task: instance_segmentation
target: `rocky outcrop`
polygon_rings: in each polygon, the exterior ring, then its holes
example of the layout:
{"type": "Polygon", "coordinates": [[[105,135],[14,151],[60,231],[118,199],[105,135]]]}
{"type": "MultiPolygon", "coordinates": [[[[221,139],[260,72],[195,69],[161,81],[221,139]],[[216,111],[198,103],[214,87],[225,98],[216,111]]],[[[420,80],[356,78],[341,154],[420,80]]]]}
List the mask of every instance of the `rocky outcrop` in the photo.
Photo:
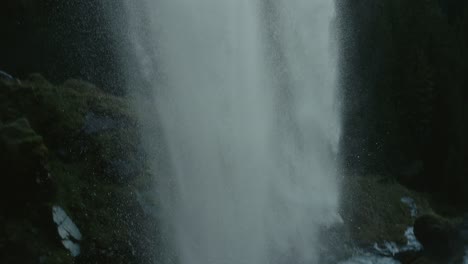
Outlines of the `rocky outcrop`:
{"type": "Polygon", "coordinates": [[[53,85],[36,73],[20,82],[0,79],[0,179],[0,226],[5,226],[0,231],[0,263],[154,263],[153,249],[157,234],[155,220],[144,212],[139,202],[138,190],[145,191],[153,185],[146,171],[144,158],[140,150],[135,120],[126,98],[109,95],[93,85],[79,80],[69,80],[60,85],[53,85]],[[62,224],[55,215],[58,207],[80,231],[79,242],[80,250],[77,250],[78,240],[65,235],[57,225],[62,224]]]}
{"type": "Polygon", "coordinates": [[[372,248],[374,243],[381,244],[392,241],[399,245],[404,245],[408,242],[404,232],[413,225],[415,217],[432,211],[424,195],[410,190],[397,182],[389,180],[385,177],[373,176],[354,176],[345,180],[342,201],[343,199],[343,208],[342,215],[346,225],[349,229],[352,239],[359,247],[372,248]]]}
{"type": "Polygon", "coordinates": [[[70,263],[66,254],[61,255],[61,248],[55,242],[55,234],[53,230],[53,225],[50,221],[50,205],[55,194],[55,186],[48,169],[48,150],[44,143],[43,138],[34,131],[26,118],[21,118],[0,125],[0,172],[1,177],[0,192],[0,226],[6,227],[0,231],[0,263],[36,263],[41,259],[53,262],[52,259],[66,263],[70,263]],[[48,244],[47,248],[40,248],[41,244],[48,244]]]}
{"type": "Polygon", "coordinates": [[[26,78],[29,73],[39,71],[55,82],[61,82],[71,77],[84,79],[97,84],[108,91],[120,94],[124,92],[124,83],[123,70],[120,66],[118,52],[124,51],[124,38],[119,38],[117,33],[113,29],[113,22],[122,17],[123,9],[121,1],[105,0],[72,1],[52,0],[3,0],[0,4],[0,35],[2,40],[0,44],[0,69],[20,78],[26,78]]]}
{"type": "Polygon", "coordinates": [[[45,202],[49,201],[53,194],[51,179],[47,168],[48,150],[44,144],[43,138],[36,133],[31,127],[27,119],[22,118],[6,124],[0,125],[0,170],[2,173],[2,183],[0,189],[0,203],[3,209],[17,210],[27,204],[34,203],[45,202]]]}
{"type": "Polygon", "coordinates": [[[468,151],[468,108],[466,104],[468,94],[466,90],[468,62],[468,4],[464,1],[385,0],[376,2],[371,0],[347,0],[340,3],[342,38],[342,84],[343,110],[344,136],[342,143],[345,165],[350,169],[365,174],[391,175],[407,186],[432,193],[434,198],[462,207],[466,207],[468,199],[465,193],[468,186],[468,151]]]}
{"type": "Polygon", "coordinates": [[[414,231],[417,238],[420,241],[424,248],[424,253],[434,259],[441,263],[461,263],[461,260],[464,254],[464,246],[459,231],[454,223],[442,217],[432,214],[425,214],[416,219],[414,226],[414,231]]]}

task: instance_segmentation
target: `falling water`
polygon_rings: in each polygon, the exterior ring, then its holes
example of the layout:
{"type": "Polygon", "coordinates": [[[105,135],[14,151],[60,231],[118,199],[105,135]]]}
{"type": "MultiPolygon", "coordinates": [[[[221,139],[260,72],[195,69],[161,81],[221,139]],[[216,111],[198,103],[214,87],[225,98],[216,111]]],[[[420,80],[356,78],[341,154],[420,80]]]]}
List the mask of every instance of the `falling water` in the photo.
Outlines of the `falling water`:
{"type": "Polygon", "coordinates": [[[336,67],[333,29],[334,3],[328,0],[140,0],[127,5],[134,47],[139,57],[139,67],[152,90],[139,103],[144,122],[157,123],[162,129],[162,136],[148,128],[143,134],[149,153],[153,153],[154,163],[152,168],[158,183],[156,191],[162,204],[163,219],[171,228],[169,246],[176,252],[178,264],[237,264],[318,263],[319,232],[339,219],[337,212],[338,198],[336,150],[339,136],[339,120],[336,101],[336,67]],[[153,141],[163,141],[168,150],[163,153],[153,141]],[[169,170],[160,169],[165,159],[169,170]]]}

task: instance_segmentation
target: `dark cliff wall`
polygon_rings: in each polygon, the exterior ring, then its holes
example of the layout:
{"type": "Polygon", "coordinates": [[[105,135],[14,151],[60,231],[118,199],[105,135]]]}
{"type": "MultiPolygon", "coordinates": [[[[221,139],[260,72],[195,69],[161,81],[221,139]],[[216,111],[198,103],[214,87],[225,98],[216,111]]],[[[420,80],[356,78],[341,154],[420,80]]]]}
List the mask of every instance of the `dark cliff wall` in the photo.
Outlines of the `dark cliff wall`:
{"type": "Polygon", "coordinates": [[[468,7],[463,1],[416,0],[412,1],[394,0],[375,1],[367,0],[341,0],[343,68],[342,83],[344,94],[345,131],[342,145],[345,165],[352,172],[385,174],[396,178],[406,184],[429,192],[438,193],[452,201],[466,201],[464,193],[468,186],[467,158],[468,140],[468,37],[468,7]]]}
{"type": "Polygon", "coordinates": [[[4,0],[0,5],[0,69],[22,78],[33,72],[40,72],[54,82],[61,82],[68,78],[80,78],[95,83],[108,90],[117,93],[123,93],[123,75],[120,66],[118,52],[122,49],[123,41],[114,34],[112,27],[113,15],[104,9],[111,5],[111,12],[118,14],[122,13],[121,1],[93,0],[82,1],[78,0],[4,0]]]}

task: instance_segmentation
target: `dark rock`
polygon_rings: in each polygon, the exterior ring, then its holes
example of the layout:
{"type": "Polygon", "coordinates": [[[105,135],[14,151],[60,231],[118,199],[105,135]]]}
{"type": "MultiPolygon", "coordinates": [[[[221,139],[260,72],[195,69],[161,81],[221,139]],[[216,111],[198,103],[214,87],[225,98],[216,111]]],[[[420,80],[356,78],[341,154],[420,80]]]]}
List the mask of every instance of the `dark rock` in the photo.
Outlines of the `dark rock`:
{"type": "Polygon", "coordinates": [[[89,80],[106,88],[110,91],[122,94],[125,88],[123,70],[118,62],[117,49],[124,40],[116,35],[112,27],[113,18],[120,17],[105,11],[110,10],[123,10],[123,5],[120,1],[104,0],[74,1],[48,0],[2,0],[0,10],[0,34],[2,40],[0,44],[0,68],[22,78],[31,72],[40,70],[46,76],[54,82],[61,82],[71,76],[89,80]]]}
{"type": "Polygon", "coordinates": [[[407,252],[402,252],[396,255],[395,258],[397,260],[402,264],[443,264],[432,259],[427,256],[422,252],[419,252],[409,251],[407,252]]]}
{"type": "Polygon", "coordinates": [[[126,159],[115,159],[105,164],[105,174],[110,178],[116,183],[127,183],[136,178],[139,173],[141,172],[141,168],[138,167],[138,163],[136,160],[126,159]]]}
{"type": "Polygon", "coordinates": [[[411,191],[400,184],[395,182],[387,181],[384,178],[372,175],[368,177],[357,176],[346,179],[344,185],[346,188],[343,194],[343,200],[346,206],[342,214],[345,222],[350,228],[351,235],[355,243],[361,247],[372,247],[376,242],[380,244],[386,241],[391,241],[401,245],[407,244],[407,237],[405,237],[405,231],[414,223],[414,215],[417,213],[423,214],[430,211],[428,202],[421,194],[411,191]],[[407,206],[411,204],[411,211],[407,206]],[[414,209],[418,208],[416,213],[414,209]]]}
{"type": "Polygon", "coordinates": [[[463,240],[465,244],[468,244],[468,214],[465,214],[462,222],[459,227],[459,231],[461,239],[463,240]]]}
{"type": "Polygon", "coordinates": [[[0,232],[0,263],[37,263],[40,258],[44,259],[45,263],[68,263],[65,250],[58,248],[50,214],[50,203],[54,198],[56,189],[49,172],[48,165],[49,151],[45,145],[43,138],[31,126],[27,118],[20,118],[13,121],[8,121],[4,124],[0,123],[0,214],[6,217],[0,217],[0,224],[3,228],[0,232]]]}
{"type": "Polygon", "coordinates": [[[85,123],[83,127],[83,131],[88,134],[93,134],[109,130],[118,128],[120,123],[119,120],[117,120],[113,118],[108,116],[98,115],[92,112],[90,112],[86,114],[85,119],[85,123]]]}
{"type": "Polygon", "coordinates": [[[144,160],[141,156],[135,117],[126,98],[107,94],[94,85],[78,80],[69,80],[60,85],[54,85],[37,73],[20,83],[0,80],[0,209],[0,230],[0,263],[37,263],[40,259],[45,263],[126,263],[155,263],[155,241],[159,238],[154,218],[144,214],[138,202],[135,192],[149,186],[153,178],[146,172],[144,160]],[[50,215],[51,204],[61,205],[83,234],[80,256],[75,258],[64,248],[50,215]]]}
{"type": "Polygon", "coordinates": [[[8,207],[13,207],[17,206],[22,202],[35,202],[47,200],[47,197],[51,198],[52,190],[52,185],[46,165],[47,161],[48,150],[44,144],[43,138],[36,133],[31,127],[27,119],[22,118],[12,122],[0,126],[0,168],[3,176],[1,185],[2,201],[8,201],[8,207]]]}
{"type": "Polygon", "coordinates": [[[340,1],[339,12],[343,59],[340,64],[343,81],[342,88],[343,108],[343,122],[342,159],[350,171],[362,174],[386,174],[415,189],[431,194],[432,198],[466,209],[468,198],[465,191],[468,184],[468,139],[467,105],[468,95],[466,88],[468,63],[466,48],[468,43],[468,2],[460,0],[415,1],[395,0],[374,1],[370,0],[340,1]]]}
{"type": "Polygon", "coordinates": [[[0,70],[0,79],[9,80],[9,81],[13,81],[15,80],[12,76],[5,72],[0,70]]]}
{"type": "Polygon", "coordinates": [[[427,214],[416,219],[414,226],[414,232],[416,237],[424,247],[424,253],[434,259],[440,262],[451,263],[449,262],[462,257],[463,255],[463,244],[459,235],[459,233],[455,225],[447,219],[431,214],[427,214]]]}
{"type": "Polygon", "coordinates": [[[44,144],[42,137],[37,134],[31,127],[27,119],[22,118],[13,122],[3,125],[0,129],[0,141],[2,145],[8,153],[14,157],[26,155],[27,156],[31,155],[35,158],[40,160],[45,159],[47,153],[47,149],[44,144]]]}
{"type": "Polygon", "coordinates": [[[424,171],[424,165],[423,161],[419,160],[417,160],[406,164],[401,168],[399,177],[402,182],[410,184],[413,183],[418,180],[420,176],[424,171]]]}

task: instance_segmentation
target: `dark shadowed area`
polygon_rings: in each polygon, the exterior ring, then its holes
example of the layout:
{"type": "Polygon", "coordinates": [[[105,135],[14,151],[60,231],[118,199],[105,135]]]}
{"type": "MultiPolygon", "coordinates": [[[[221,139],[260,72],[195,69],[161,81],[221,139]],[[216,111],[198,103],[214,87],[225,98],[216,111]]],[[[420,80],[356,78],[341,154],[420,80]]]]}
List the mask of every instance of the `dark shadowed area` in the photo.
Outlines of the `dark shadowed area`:
{"type": "Polygon", "coordinates": [[[45,0],[41,1],[31,0],[4,0],[0,5],[0,35],[2,40],[0,44],[0,69],[23,79],[32,72],[40,72],[47,78],[54,82],[62,82],[69,78],[79,78],[96,84],[113,93],[120,94],[124,93],[125,81],[124,73],[121,67],[121,58],[119,54],[124,45],[122,38],[114,32],[112,25],[115,14],[123,11],[120,1],[109,1],[91,0],[85,1],[73,0],[69,1],[55,0],[45,0]]]}

